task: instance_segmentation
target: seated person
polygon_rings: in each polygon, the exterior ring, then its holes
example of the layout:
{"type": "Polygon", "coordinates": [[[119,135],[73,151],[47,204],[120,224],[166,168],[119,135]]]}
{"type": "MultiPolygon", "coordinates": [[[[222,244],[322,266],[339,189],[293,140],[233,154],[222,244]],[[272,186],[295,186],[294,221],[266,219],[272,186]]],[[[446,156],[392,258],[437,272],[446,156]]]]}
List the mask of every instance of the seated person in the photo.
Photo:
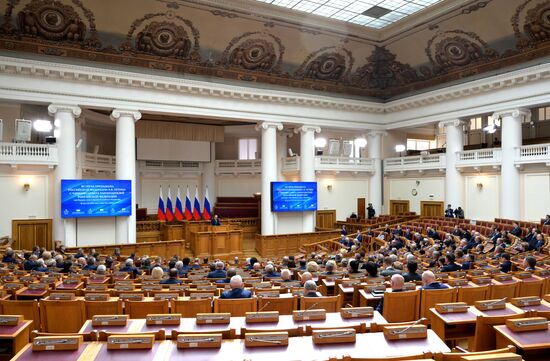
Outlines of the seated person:
{"type": "Polygon", "coordinates": [[[269,278],[277,278],[281,276],[281,274],[275,271],[275,266],[274,268],[273,264],[267,264],[264,269],[264,277],[269,278]]]}
{"type": "Polygon", "coordinates": [[[342,236],[346,236],[348,233],[345,225],[342,225],[341,232],[340,232],[342,236]]]}
{"type": "Polygon", "coordinates": [[[24,262],[23,266],[24,270],[29,271],[35,268],[36,266],[36,260],[38,259],[37,255],[29,253],[26,253],[25,256],[26,261],[24,262]]]}
{"type": "Polygon", "coordinates": [[[223,279],[221,278],[226,278],[226,272],[224,269],[224,263],[220,261],[217,261],[215,264],[215,270],[212,271],[208,273],[207,278],[218,278],[223,279]]]}
{"type": "Polygon", "coordinates": [[[221,223],[217,214],[215,214],[213,218],[211,220],[211,225],[216,226],[220,226],[221,224],[221,223]]]}
{"type": "Polygon", "coordinates": [[[542,234],[541,233],[537,233],[528,243],[528,251],[540,251],[540,249],[544,246],[545,242],[542,234]]]}
{"type": "Polygon", "coordinates": [[[304,271],[306,270],[306,265],[307,263],[305,259],[301,259],[299,262],[299,266],[298,269],[304,271]]]}
{"type": "Polygon", "coordinates": [[[451,253],[448,253],[445,257],[445,265],[442,266],[440,271],[443,272],[453,272],[461,270],[461,266],[455,263],[455,255],[451,253]]]}
{"type": "Polygon", "coordinates": [[[522,233],[522,231],[518,224],[515,222],[513,222],[513,229],[509,232],[513,235],[517,237],[521,237],[522,233]]]}
{"type": "Polygon", "coordinates": [[[449,289],[448,285],[437,282],[434,273],[431,271],[424,271],[422,275],[422,280],[423,286],[422,288],[427,290],[432,289],[449,289]]]}
{"type": "Polygon", "coordinates": [[[95,263],[95,258],[93,257],[89,257],[87,261],[86,267],[85,265],[83,268],[83,270],[95,271],[97,269],[97,265],[95,263]]]}
{"type": "MultiPolygon", "coordinates": [[[[390,280],[391,288],[392,292],[402,292],[403,290],[405,280],[403,276],[398,274],[393,274],[390,280]]],[[[378,304],[375,310],[381,313],[383,312],[383,310],[384,298],[382,297],[378,304]]]]}
{"type": "Polygon", "coordinates": [[[182,283],[182,279],[178,279],[178,270],[174,268],[171,268],[169,271],[169,278],[160,281],[160,284],[180,284],[182,283]]]}
{"type": "Polygon", "coordinates": [[[244,289],[244,284],[242,279],[240,275],[236,275],[230,278],[230,283],[231,290],[227,290],[221,293],[220,299],[229,299],[248,298],[252,298],[252,293],[248,290],[244,289]]]}
{"type": "Polygon", "coordinates": [[[421,281],[422,278],[420,274],[417,273],[418,265],[416,261],[408,261],[406,264],[406,268],[408,272],[404,273],[403,276],[405,281],[408,282],[412,282],[421,281]]]}
{"type": "Polygon", "coordinates": [[[349,262],[348,269],[348,273],[350,274],[354,274],[361,273],[359,270],[359,261],[355,259],[349,262]]]}
{"type": "Polygon", "coordinates": [[[500,256],[501,261],[500,266],[500,271],[504,273],[507,273],[511,271],[512,267],[512,263],[510,259],[510,254],[508,253],[502,253],[501,258],[500,256]]]}
{"type": "Polygon", "coordinates": [[[6,253],[2,260],[2,263],[17,263],[17,261],[15,257],[15,253],[12,248],[8,247],[6,250],[6,253]]]}
{"type": "Polygon", "coordinates": [[[367,278],[377,278],[379,277],[378,272],[378,268],[377,264],[371,261],[369,261],[365,263],[362,268],[364,268],[367,272],[367,278]]]}
{"type": "Polygon", "coordinates": [[[226,278],[222,280],[216,280],[215,283],[222,283],[229,284],[232,277],[236,275],[236,269],[234,268],[229,268],[226,273],[226,278]]]}
{"type": "Polygon", "coordinates": [[[461,270],[469,270],[474,268],[475,256],[474,254],[467,254],[465,260],[462,264],[461,270]]]}
{"type": "Polygon", "coordinates": [[[120,271],[123,272],[132,273],[133,277],[135,277],[138,273],[139,272],[137,268],[134,265],[133,259],[129,258],[125,261],[124,267],[120,268],[120,271]]]}
{"type": "Polygon", "coordinates": [[[283,269],[281,272],[281,276],[282,282],[292,282],[292,280],[291,278],[292,274],[290,270],[288,269],[283,269]]]}
{"type": "Polygon", "coordinates": [[[384,263],[385,269],[379,273],[381,274],[379,275],[386,277],[386,276],[390,276],[394,274],[401,274],[401,271],[394,268],[393,263],[393,261],[391,257],[385,257],[384,259],[384,263]]]}
{"type": "Polygon", "coordinates": [[[34,271],[39,272],[47,272],[48,270],[48,269],[45,265],[45,263],[43,259],[41,258],[39,259],[38,259],[36,263],[36,268],[35,266],[34,271]]]}
{"type": "Polygon", "coordinates": [[[335,274],[336,265],[335,261],[331,260],[329,260],[325,265],[325,271],[320,274],[320,275],[324,276],[331,275],[335,274]]]}
{"type": "Polygon", "coordinates": [[[528,256],[524,258],[523,266],[525,267],[525,271],[534,271],[536,267],[536,262],[537,264],[536,258],[532,256],[528,256]]]}
{"type": "Polygon", "coordinates": [[[357,219],[358,217],[356,213],[354,212],[353,211],[349,217],[351,219],[357,219]]]}
{"type": "Polygon", "coordinates": [[[163,269],[160,267],[156,266],[152,268],[151,273],[151,278],[154,280],[162,280],[164,273],[163,269]]]}
{"type": "Polygon", "coordinates": [[[98,275],[106,275],[106,266],[102,264],[98,266],[97,267],[95,274],[98,275]]]}
{"type": "Polygon", "coordinates": [[[301,276],[300,281],[303,286],[307,281],[312,280],[313,280],[313,275],[309,272],[304,272],[301,276]]]}
{"type": "Polygon", "coordinates": [[[543,225],[550,225],[550,215],[546,215],[546,217],[543,225]]]}
{"type": "Polygon", "coordinates": [[[313,280],[309,280],[304,283],[304,297],[321,297],[321,296],[317,291],[317,286],[313,280]]]}

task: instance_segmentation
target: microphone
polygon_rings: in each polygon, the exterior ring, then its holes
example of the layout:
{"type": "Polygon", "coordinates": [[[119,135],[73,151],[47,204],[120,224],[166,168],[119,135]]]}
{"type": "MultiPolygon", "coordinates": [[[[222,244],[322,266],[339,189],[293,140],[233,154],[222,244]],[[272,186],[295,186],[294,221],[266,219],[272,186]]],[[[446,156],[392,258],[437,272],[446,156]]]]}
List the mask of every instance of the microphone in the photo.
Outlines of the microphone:
{"type": "Polygon", "coordinates": [[[256,313],[258,313],[264,310],[267,306],[271,304],[271,301],[269,301],[265,303],[256,313]]]}
{"type": "Polygon", "coordinates": [[[394,334],[400,334],[404,333],[410,329],[414,326],[424,322],[427,321],[427,318],[420,318],[413,323],[407,327],[398,331],[391,332],[394,334]]]}
{"type": "Polygon", "coordinates": [[[318,302],[311,305],[311,306],[306,309],[306,311],[310,310],[314,307],[318,305],[318,302]]]}
{"type": "Polygon", "coordinates": [[[506,302],[507,298],[508,297],[504,297],[504,298],[496,300],[492,302],[484,304],[486,305],[484,306],[490,306],[501,303],[502,302],[506,302]]]}

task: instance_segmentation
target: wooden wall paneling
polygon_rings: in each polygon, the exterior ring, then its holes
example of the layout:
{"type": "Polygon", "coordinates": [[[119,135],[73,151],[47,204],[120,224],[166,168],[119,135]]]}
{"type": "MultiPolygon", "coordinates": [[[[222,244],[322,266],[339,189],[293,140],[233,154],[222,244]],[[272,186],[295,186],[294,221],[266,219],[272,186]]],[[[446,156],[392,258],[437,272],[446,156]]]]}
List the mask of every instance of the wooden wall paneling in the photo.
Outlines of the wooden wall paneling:
{"type": "Polygon", "coordinates": [[[318,210],[316,213],[316,228],[321,229],[333,229],[336,221],[336,210],[318,210]]]}
{"type": "Polygon", "coordinates": [[[367,218],[366,217],[366,199],[364,198],[357,198],[357,212],[358,218],[363,219],[367,218]]]}
{"type": "Polygon", "coordinates": [[[398,215],[404,213],[408,213],[410,208],[410,201],[408,200],[390,200],[390,215],[398,215]]]}
{"type": "Polygon", "coordinates": [[[53,249],[52,236],[52,219],[27,219],[25,220],[12,220],[12,235],[14,242],[14,248],[19,249],[31,250],[35,245],[49,249],[53,249]]]}
{"type": "Polygon", "coordinates": [[[444,202],[440,201],[421,201],[420,207],[421,209],[421,216],[430,217],[440,217],[444,215],[444,211],[445,207],[444,202]]]}

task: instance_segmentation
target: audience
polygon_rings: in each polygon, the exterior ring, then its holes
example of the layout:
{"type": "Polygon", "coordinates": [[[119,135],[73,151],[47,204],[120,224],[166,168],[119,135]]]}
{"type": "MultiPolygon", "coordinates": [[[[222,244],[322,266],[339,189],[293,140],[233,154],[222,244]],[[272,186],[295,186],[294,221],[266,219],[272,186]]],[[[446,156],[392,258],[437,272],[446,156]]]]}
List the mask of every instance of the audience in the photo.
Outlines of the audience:
{"type": "MultiPolygon", "coordinates": [[[[391,292],[402,292],[404,286],[405,280],[403,276],[398,274],[395,274],[391,276],[390,282],[391,288],[391,292]]],[[[376,312],[377,311],[381,313],[383,312],[384,297],[382,297],[379,303],[376,308],[376,312]]]]}
{"type": "Polygon", "coordinates": [[[244,298],[248,298],[252,297],[252,293],[248,290],[244,289],[244,284],[242,279],[240,275],[236,275],[230,278],[230,283],[231,290],[226,290],[220,295],[220,299],[231,299],[244,298]]]}
{"type": "Polygon", "coordinates": [[[447,285],[436,281],[435,274],[431,271],[424,271],[422,275],[422,282],[423,286],[422,288],[427,290],[432,289],[447,289],[448,287],[447,285]]]}

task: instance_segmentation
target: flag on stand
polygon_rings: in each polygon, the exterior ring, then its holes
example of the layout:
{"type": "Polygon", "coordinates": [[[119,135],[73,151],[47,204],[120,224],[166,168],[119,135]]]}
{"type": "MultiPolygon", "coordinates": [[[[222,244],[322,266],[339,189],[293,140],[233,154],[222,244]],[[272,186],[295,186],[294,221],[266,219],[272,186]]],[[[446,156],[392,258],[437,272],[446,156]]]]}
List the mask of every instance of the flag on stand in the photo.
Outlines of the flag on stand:
{"type": "Polygon", "coordinates": [[[206,187],[205,192],[204,202],[202,215],[204,220],[210,220],[211,218],[211,213],[210,204],[209,200],[208,187],[206,187]]]}
{"type": "Polygon", "coordinates": [[[201,218],[200,204],[198,191],[198,187],[196,187],[194,202],[194,205],[193,216],[196,221],[200,220],[201,218]]]}
{"type": "Polygon", "coordinates": [[[185,219],[189,221],[190,220],[192,219],[192,211],[190,198],[189,191],[189,189],[187,185],[185,204],[185,208],[184,213],[185,219]]]}
{"type": "Polygon", "coordinates": [[[169,222],[173,220],[174,219],[174,215],[172,202],[171,197],[171,190],[169,185],[168,196],[167,195],[166,209],[166,220],[169,222]]]}
{"type": "Polygon", "coordinates": [[[183,210],[180,193],[180,188],[178,185],[178,187],[175,210],[174,214],[175,218],[179,221],[183,220],[183,210]]]}
{"type": "Polygon", "coordinates": [[[157,213],[159,222],[160,221],[164,221],[166,220],[166,216],[165,214],[163,197],[162,190],[162,186],[160,186],[160,191],[159,195],[158,208],[157,213]]]}

